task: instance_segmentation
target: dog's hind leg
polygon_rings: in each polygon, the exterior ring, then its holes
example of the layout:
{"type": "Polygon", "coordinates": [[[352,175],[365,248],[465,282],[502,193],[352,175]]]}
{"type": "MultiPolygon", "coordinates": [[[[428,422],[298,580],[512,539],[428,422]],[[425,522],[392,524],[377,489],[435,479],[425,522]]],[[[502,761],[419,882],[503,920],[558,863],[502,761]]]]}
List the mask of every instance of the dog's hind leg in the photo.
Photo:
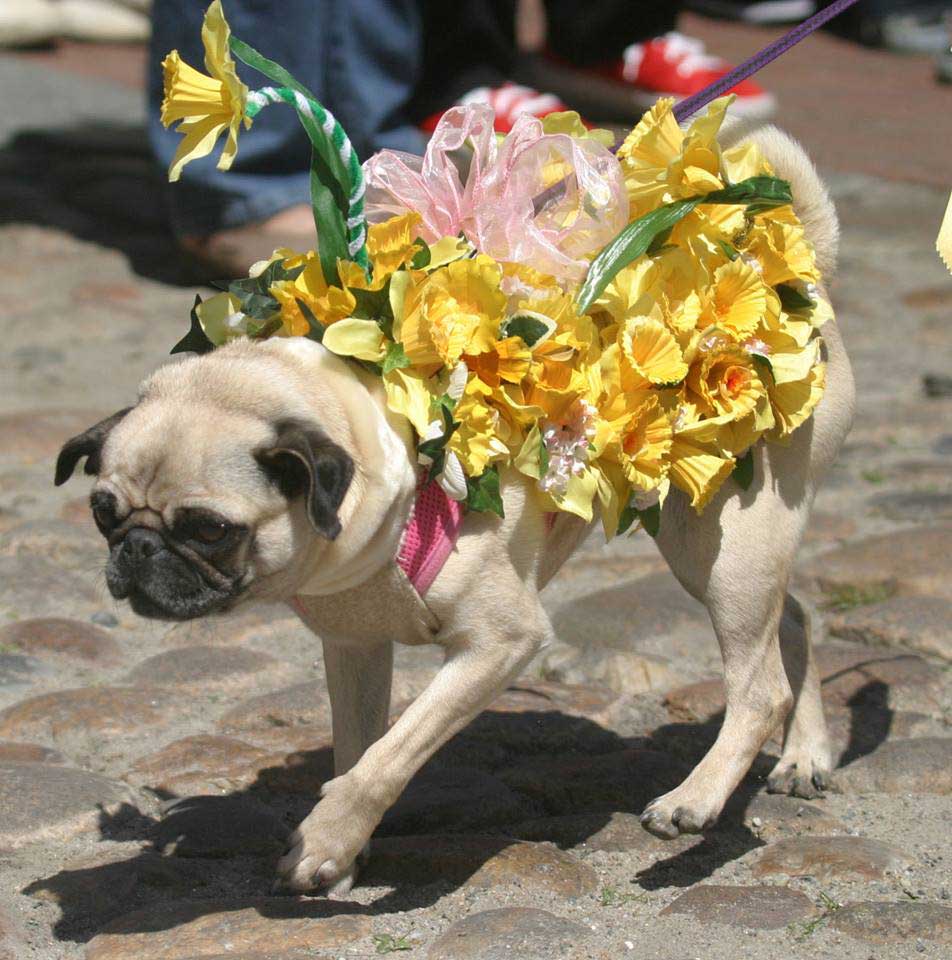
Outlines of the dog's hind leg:
{"type": "Polygon", "coordinates": [[[726,713],[715,744],[681,785],[650,803],[641,816],[642,825],[653,834],[666,838],[703,831],[716,820],[730,795],[743,778],[765,740],[780,723],[794,702],[781,657],[778,632],[790,564],[803,526],[806,508],[790,510],[776,496],[763,476],[769,460],[761,447],[755,455],[760,489],[725,497],[726,489],[699,518],[681,495],[669,498],[662,517],[659,545],[671,568],[686,589],[706,605],[719,641],[724,663],[726,713]]]}
{"type": "Polygon", "coordinates": [[[784,668],[794,696],[794,703],[785,723],[783,750],[780,759],[768,779],[768,792],[789,794],[809,799],[817,796],[828,786],[832,767],[831,752],[822,706],[819,677],[813,653],[809,614],[794,597],[787,594],[779,630],[780,647],[784,668]]]}

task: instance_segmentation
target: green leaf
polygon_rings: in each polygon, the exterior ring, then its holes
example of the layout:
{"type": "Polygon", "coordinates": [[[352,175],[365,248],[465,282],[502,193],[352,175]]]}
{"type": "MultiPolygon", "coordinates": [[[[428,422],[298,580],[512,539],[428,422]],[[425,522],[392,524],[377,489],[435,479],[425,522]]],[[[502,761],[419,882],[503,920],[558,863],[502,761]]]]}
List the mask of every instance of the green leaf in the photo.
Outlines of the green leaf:
{"type": "Polygon", "coordinates": [[[350,291],[356,302],[352,316],[359,319],[370,319],[376,321],[385,335],[392,338],[393,314],[390,298],[389,281],[379,290],[369,290],[351,289],[350,291]]]}
{"type": "Polygon", "coordinates": [[[733,479],[742,490],[746,490],[750,488],[754,478],[754,470],[753,451],[751,447],[743,456],[737,459],[735,467],[732,473],[733,479]]]}
{"type": "Polygon", "coordinates": [[[494,466],[489,468],[477,478],[467,477],[468,494],[466,503],[468,508],[475,511],[496,513],[500,518],[504,518],[504,510],[500,490],[500,485],[498,469],[494,466]]]}
{"type": "Polygon", "coordinates": [[[660,529],[661,506],[659,502],[643,510],[639,510],[630,503],[622,510],[616,535],[623,535],[636,520],[640,521],[642,527],[652,538],[656,537],[660,529]]]}
{"type": "Polygon", "coordinates": [[[398,342],[391,342],[388,346],[381,368],[383,374],[387,374],[393,370],[410,366],[410,361],[406,354],[402,344],[398,342]]]}
{"type": "Polygon", "coordinates": [[[251,46],[232,35],[229,44],[231,52],[240,60],[280,86],[287,87],[297,91],[312,99],[316,99],[311,92],[298,81],[286,70],[278,64],[266,58],[251,46]]]}
{"type": "Polygon", "coordinates": [[[548,472],[550,461],[548,449],[544,437],[540,431],[539,443],[540,443],[539,461],[540,469],[540,477],[545,477],[548,472]]]}
{"type": "Polygon", "coordinates": [[[439,437],[421,442],[417,449],[418,455],[426,456],[432,460],[428,473],[430,477],[436,476],[442,471],[445,458],[445,449],[454,432],[460,426],[460,422],[454,421],[451,410],[446,405],[441,404],[440,408],[444,421],[444,433],[439,437]]]}
{"type": "Polygon", "coordinates": [[[673,227],[663,231],[654,237],[646,251],[647,255],[654,255],[660,252],[667,246],[673,227]]]}
{"type": "Polygon", "coordinates": [[[338,286],[340,282],[337,264],[339,259],[349,260],[346,224],[346,203],[342,214],[339,192],[327,184],[331,177],[326,162],[315,145],[311,155],[310,181],[312,208],[318,240],[318,253],[325,281],[332,286],[338,286]]]}
{"type": "Polygon", "coordinates": [[[308,305],[301,298],[294,298],[297,304],[309,326],[308,338],[320,343],[323,341],[324,327],[316,317],[308,305]]]}
{"type": "Polygon", "coordinates": [[[660,530],[661,506],[659,502],[643,510],[636,511],[643,528],[652,538],[656,538],[660,530]]]}
{"type": "Polygon", "coordinates": [[[214,345],[205,334],[198,317],[197,308],[202,302],[201,296],[197,295],[190,314],[190,328],[187,334],[171,349],[170,354],[185,352],[194,352],[198,354],[204,354],[214,350],[214,345]]]}
{"type": "Polygon", "coordinates": [[[671,230],[679,221],[698,206],[704,204],[750,204],[756,202],[768,209],[792,202],[789,183],[770,176],[757,176],[711,193],[667,204],[640,217],[623,229],[593,260],[578,295],[578,307],[581,313],[587,312],[620,270],[647,252],[656,238],[671,230]]]}
{"type": "Polygon", "coordinates": [[[789,313],[795,312],[799,310],[810,310],[816,306],[815,302],[811,299],[803,294],[793,286],[786,284],[778,284],[775,289],[780,299],[783,310],[789,313]]]}
{"type": "Polygon", "coordinates": [[[723,240],[718,240],[717,243],[720,248],[727,258],[732,261],[736,260],[739,255],[738,250],[731,244],[723,240]]]}
{"type": "Polygon", "coordinates": [[[775,379],[772,365],[768,357],[758,353],[754,352],[750,354],[752,360],[759,369],[760,373],[768,375],[772,382],[775,379]]]}
{"type": "Polygon", "coordinates": [[[531,348],[555,330],[555,323],[548,318],[527,313],[511,316],[504,324],[500,334],[505,337],[520,337],[527,347],[531,348]]]}
{"type": "Polygon", "coordinates": [[[429,246],[422,238],[418,238],[415,242],[419,245],[419,249],[410,262],[410,266],[414,269],[422,269],[430,265],[432,258],[432,254],[429,246]]]}

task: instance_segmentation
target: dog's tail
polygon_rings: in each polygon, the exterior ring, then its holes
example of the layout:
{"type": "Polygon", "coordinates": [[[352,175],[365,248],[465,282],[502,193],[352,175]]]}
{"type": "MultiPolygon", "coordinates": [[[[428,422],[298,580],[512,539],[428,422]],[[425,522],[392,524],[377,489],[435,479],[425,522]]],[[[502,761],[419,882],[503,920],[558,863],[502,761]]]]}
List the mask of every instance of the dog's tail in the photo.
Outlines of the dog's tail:
{"type": "Polygon", "coordinates": [[[726,148],[748,140],[758,146],[773,167],[777,176],[790,182],[796,211],[816,252],[817,265],[826,280],[831,279],[836,269],[839,237],[839,223],[834,204],[813,163],[797,141],[774,126],[768,125],[753,128],[741,121],[728,126],[721,141],[726,148]]]}

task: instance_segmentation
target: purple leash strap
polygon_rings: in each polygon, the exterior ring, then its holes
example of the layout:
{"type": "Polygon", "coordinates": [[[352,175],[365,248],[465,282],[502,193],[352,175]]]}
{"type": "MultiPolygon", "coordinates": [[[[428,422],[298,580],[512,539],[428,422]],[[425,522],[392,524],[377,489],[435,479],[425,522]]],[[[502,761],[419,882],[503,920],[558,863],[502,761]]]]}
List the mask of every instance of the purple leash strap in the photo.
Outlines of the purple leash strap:
{"type": "Polygon", "coordinates": [[[739,65],[719,80],[693,95],[683,100],[674,107],[674,116],[680,123],[745,79],[751,76],[835,17],[857,2],[857,0],[836,0],[834,2],[793,28],[785,34],[739,65]]]}

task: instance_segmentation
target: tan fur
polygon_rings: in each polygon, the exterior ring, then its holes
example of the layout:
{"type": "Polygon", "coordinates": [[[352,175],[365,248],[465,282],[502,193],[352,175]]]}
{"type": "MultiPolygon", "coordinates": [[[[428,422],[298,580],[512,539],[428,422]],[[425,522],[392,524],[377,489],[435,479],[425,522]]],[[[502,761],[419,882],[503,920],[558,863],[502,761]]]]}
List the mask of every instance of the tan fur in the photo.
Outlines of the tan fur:
{"type": "MultiPolygon", "coordinates": [[[[504,476],[505,520],[479,513],[468,514],[461,539],[422,604],[392,563],[412,499],[414,473],[407,429],[388,415],[379,387],[310,341],[271,341],[261,344],[239,343],[159,371],[145,386],[139,406],[114,430],[104,449],[98,487],[112,491],[143,525],[165,523],[182,503],[213,506],[256,529],[257,547],[247,562],[247,597],[290,600],[323,642],[333,717],[337,777],[324,786],[321,800],[293,835],[293,847],[278,866],[283,882],[296,891],[321,886],[343,893],[354,879],[357,858],[383,814],[426,760],[498,695],[552,635],[538,593],[587,532],[584,523],[563,515],[549,536],[532,486],[514,472],[504,476]],[[274,421],[291,416],[317,424],[354,456],[358,473],[340,509],[343,532],[333,544],[314,535],[299,501],[288,505],[257,471],[248,453],[270,437],[274,421]],[[438,642],[446,651],[446,663],[420,697],[387,729],[394,643],[438,642]]],[[[755,450],[755,484],[745,492],[728,482],[700,518],[677,492],[666,501],[657,545],[684,587],[708,607],[725,663],[727,706],[722,732],[706,757],[678,788],[650,804],[642,818],[646,828],[664,838],[702,830],[713,823],[769,734],[786,719],[784,752],[770,781],[771,788],[809,797],[822,788],[831,764],[806,616],[786,587],[818,483],[839,450],[853,417],[853,382],[839,332],[832,322],[824,329],[828,388],[814,416],[785,446],[760,444],[755,450]]],[[[825,190],[801,149],[777,130],[765,129],[752,134],[779,173],[794,185],[795,204],[827,272],[836,261],[836,217],[825,190]]]]}

